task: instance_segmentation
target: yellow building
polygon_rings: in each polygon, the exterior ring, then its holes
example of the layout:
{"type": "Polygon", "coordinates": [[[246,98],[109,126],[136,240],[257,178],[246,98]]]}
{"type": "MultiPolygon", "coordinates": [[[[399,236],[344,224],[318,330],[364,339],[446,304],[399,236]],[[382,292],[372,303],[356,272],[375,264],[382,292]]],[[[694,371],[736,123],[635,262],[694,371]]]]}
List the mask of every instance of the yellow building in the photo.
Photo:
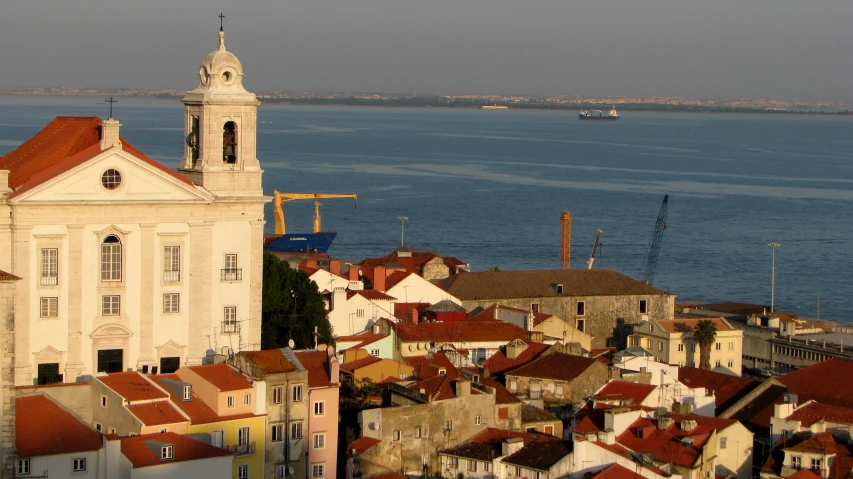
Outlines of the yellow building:
{"type": "MultiPolygon", "coordinates": [[[[694,338],[694,332],[700,319],[684,319],[658,320],[650,319],[635,325],[629,344],[645,348],[659,360],[669,364],[681,366],[700,367],[700,349],[694,338]]],[[[713,371],[741,376],[743,341],[743,331],[735,328],[723,318],[706,318],[713,323],[716,329],[715,343],[711,345],[710,359],[713,371]]]]}
{"type": "Polygon", "coordinates": [[[375,383],[379,382],[390,377],[397,379],[408,379],[412,377],[413,373],[413,367],[407,364],[390,359],[384,359],[369,355],[364,355],[361,358],[342,364],[340,369],[353,375],[353,380],[357,383],[362,380],[369,379],[375,383]]]}

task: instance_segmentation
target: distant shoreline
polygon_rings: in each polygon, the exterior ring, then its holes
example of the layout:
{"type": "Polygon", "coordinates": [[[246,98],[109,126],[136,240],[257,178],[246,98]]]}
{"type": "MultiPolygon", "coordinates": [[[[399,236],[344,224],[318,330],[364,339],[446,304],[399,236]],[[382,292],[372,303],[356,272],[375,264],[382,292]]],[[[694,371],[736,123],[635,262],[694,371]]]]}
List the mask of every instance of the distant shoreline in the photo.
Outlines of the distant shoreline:
{"type": "MultiPolygon", "coordinates": [[[[440,96],[383,98],[337,97],[315,98],[275,98],[259,95],[259,100],[268,105],[281,106],[338,106],[361,107],[396,108],[476,109],[480,109],[484,106],[497,105],[507,106],[506,109],[487,110],[496,112],[516,110],[545,111],[578,111],[582,108],[586,109],[609,110],[614,104],[610,103],[578,102],[569,104],[530,100],[522,102],[509,102],[475,99],[451,99],[440,96]]],[[[616,103],[617,110],[621,112],[692,113],[763,114],[780,115],[853,116],[853,110],[825,111],[804,106],[790,109],[730,106],[678,105],[655,103],[616,103]]],[[[183,95],[167,94],[123,94],[119,91],[115,92],[106,91],[102,93],[88,92],[76,93],[4,91],[0,90],[0,96],[84,98],[101,98],[107,96],[138,100],[180,100],[183,95]]]]}

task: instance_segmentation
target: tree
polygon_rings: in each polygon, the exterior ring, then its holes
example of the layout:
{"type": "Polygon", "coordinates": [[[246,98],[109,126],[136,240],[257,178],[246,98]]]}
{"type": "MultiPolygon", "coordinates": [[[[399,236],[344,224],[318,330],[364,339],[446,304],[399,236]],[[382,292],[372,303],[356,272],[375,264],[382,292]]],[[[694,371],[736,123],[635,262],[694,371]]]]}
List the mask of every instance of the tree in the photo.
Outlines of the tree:
{"type": "Polygon", "coordinates": [[[495,265],[488,268],[487,271],[492,272],[498,272],[502,271],[500,267],[497,265],[495,265]]]}
{"type": "Polygon", "coordinates": [[[292,269],[287,263],[270,253],[265,253],[263,265],[262,314],[262,349],[282,348],[288,345],[288,340],[293,339],[296,349],[314,348],[314,328],[317,327],[319,343],[331,344],[333,340],[331,326],[328,320],[323,301],[316,284],[310,280],[305,272],[292,269]]]}
{"type": "Polygon", "coordinates": [[[699,344],[700,350],[700,369],[711,370],[710,358],[711,346],[715,343],[716,335],[716,327],[713,321],[709,320],[699,320],[695,328],[694,335],[694,340],[699,344]]]}

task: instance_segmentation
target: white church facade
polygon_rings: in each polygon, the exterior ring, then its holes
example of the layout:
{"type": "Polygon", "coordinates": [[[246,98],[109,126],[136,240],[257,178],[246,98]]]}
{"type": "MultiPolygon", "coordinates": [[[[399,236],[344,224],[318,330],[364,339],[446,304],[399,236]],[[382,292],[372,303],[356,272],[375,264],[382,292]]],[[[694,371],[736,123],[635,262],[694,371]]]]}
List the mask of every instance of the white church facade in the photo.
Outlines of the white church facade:
{"type": "Polygon", "coordinates": [[[8,333],[13,327],[14,345],[2,353],[14,358],[14,385],[75,381],[80,375],[119,371],[170,372],[183,365],[201,364],[231,351],[260,349],[264,204],[269,201],[261,187],[262,171],[256,155],[256,96],[243,88],[243,70],[238,58],[226,50],[221,30],[218,48],[205,57],[199,70],[199,85],[185,95],[185,147],[177,171],[146,157],[121,136],[118,120],[92,117],[59,117],[15,150],[0,158],[0,277],[18,278],[5,290],[14,296],[0,302],[0,326],[8,333]]]}

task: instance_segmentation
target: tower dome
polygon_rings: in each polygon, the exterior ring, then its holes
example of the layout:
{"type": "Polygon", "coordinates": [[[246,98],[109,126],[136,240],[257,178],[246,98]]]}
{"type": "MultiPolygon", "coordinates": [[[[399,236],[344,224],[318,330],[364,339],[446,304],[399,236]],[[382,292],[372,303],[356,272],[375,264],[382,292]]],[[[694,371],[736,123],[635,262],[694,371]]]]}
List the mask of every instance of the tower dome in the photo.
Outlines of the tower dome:
{"type": "Polygon", "coordinates": [[[217,49],[209,53],[203,60],[198,73],[200,82],[194,92],[203,93],[207,92],[214,93],[221,91],[228,94],[241,93],[248,93],[242,85],[243,69],[240,61],[234,54],[226,50],[224,40],[224,30],[219,30],[219,45],[217,49]]]}

